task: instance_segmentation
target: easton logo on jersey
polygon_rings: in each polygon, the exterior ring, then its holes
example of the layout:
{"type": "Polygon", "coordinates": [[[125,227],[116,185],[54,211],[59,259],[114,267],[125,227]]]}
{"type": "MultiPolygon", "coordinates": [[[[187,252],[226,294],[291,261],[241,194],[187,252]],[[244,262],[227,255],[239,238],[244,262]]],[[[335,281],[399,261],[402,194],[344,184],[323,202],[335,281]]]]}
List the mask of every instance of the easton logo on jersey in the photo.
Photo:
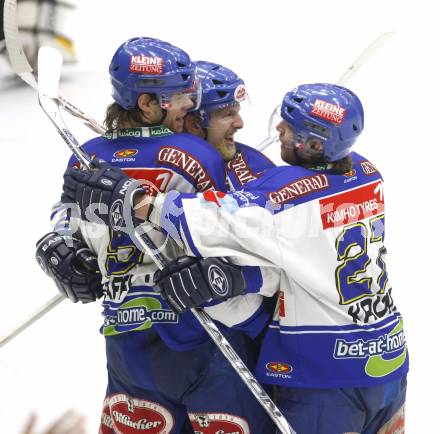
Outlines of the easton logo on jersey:
{"type": "Polygon", "coordinates": [[[116,158],[126,158],[133,157],[138,154],[138,150],[136,149],[124,149],[122,150],[117,151],[112,155],[116,158]]]}
{"type": "Polygon", "coordinates": [[[278,362],[270,362],[266,364],[266,369],[272,372],[276,373],[280,373],[287,374],[291,373],[293,369],[292,366],[286,363],[278,362]]]}
{"type": "Polygon", "coordinates": [[[346,113],[346,109],[338,105],[333,104],[323,100],[316,99],[310,113],[312,115],[323,119],[329,121],[338,125],[341,125],[346,113]]]}
{"type": "Polygon", "coordinates": [[[355,169],[351,169],[350,171],[344,173],[343,175],[346,177],[352,177],[356,175],[356,171],[355,169]]]}

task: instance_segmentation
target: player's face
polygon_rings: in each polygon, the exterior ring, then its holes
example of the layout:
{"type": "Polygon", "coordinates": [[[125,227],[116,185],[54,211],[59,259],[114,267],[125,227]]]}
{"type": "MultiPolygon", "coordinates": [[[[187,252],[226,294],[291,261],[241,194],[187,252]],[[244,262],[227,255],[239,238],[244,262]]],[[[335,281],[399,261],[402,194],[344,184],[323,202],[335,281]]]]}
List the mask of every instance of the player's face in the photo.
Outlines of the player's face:
{"type": "Polygon", "coordinates": [[[184,117],[188,112],[194,105],[193,101],[189,95],[185,93],[174,94],[166,108],[167,113],[163,123],[166,126],[176,133],[180,133],[183,131],[184,123],[184,117]]]}
{"type": "Polygon", "coordinates": [[[230,161],[235,156],[236,150],[234,136],[237,131],[243,127],[243,121],[240,115],[240,104],[235,104],[235,105],[212,111],[210,115],[210,121],[207,130],[207,136],[206,140],[214,146],[220,153],[225,161],[230,161]]]}
{"type": "Polygon", "coordinates": [[[283,119],[277,126],[276,128],[279,133],[279,139],[281,143],[281,158],[287,163],[291,165],[305,165],[324,162],[323,152],[324,154],[324,143],[317,138],[311,136],[306,138],[306,143],[298,142],[295,138],[294,132],[291,126],[283,119]]]}
{"type": "Polygon", "coordinates": [[[281,143],[281,156],[282,160],[289,164],[293,165],[297,163],[297,157],[296,159],[294,136],[293,131],[289,124],[283,119],[276,127],[279,134],[279,139],[281,143]]]}

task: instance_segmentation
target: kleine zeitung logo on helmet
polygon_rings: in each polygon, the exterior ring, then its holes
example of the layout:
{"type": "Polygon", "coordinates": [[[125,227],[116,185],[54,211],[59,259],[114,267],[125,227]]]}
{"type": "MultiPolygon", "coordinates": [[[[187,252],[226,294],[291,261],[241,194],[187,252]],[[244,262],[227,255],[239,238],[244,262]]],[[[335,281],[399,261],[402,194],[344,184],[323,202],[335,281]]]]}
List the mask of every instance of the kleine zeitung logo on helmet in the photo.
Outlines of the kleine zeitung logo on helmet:
{"type": "Polygon", "coordinates": [[[316,99],[310,113],[312,115],[337,124],[340,125],[344,118],[346,113],[346,109],[338,105],[333,104],[323,100],[316,99]]]}
{"type": "Polygon", "coordinates": [[[163,65],[164,63],[162,58],[149,56],[137,55],[132,55],[130,65],[129,71],[138,74],[157,75],[162,74],[163,70],[163,65]]]}

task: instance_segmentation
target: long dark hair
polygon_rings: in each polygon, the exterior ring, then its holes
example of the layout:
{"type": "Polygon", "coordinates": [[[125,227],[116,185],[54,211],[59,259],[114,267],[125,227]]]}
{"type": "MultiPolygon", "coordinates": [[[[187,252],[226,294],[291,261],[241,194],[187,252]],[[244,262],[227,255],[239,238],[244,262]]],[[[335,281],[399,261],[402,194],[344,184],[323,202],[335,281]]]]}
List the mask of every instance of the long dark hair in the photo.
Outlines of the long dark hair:
{"type": "Polygon", "coordinates": [[[344,174],[351,171],[352,169],[352,158],[350,153],[349,155],[343,158],[332,163],[332,167],[329,169],[331,173],[338,174],[344,174]]]}
{"type": "Polygon", "coordinates": [[[127,128],[140,127],[145,126],[146,123],[142,116],[141,112],[138,108],[127,110],[122,107],[117,103],[113,102],[108,106],[106,110],[106,114],[104,122],[105,127],[107,131],[116,129],[121,128],[127,128]]]}

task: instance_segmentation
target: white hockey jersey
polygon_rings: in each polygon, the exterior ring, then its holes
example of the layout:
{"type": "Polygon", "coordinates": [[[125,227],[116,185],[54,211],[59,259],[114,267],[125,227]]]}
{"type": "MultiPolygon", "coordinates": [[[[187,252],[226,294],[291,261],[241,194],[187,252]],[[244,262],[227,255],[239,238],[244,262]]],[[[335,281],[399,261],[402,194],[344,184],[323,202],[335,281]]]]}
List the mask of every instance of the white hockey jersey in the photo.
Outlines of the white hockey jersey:
{"type": "Polygon", "coordinates": [[[408,357],[401,317],[394,303],[391,286],[386,268],[386,249],[384,245],[384,201],[382,179],[376,168],[363,157],[353,153],[354,168],[350,173],[339,175],[297,167],[280,167],[272,169],[240,191],[228,193],[170,194],[158,198],[150,220],[169,233],[178,231],[189,253],[198,256],[226,256],[241,265],[274,266],[281,269],[280,291],[276,313],[265,337],[257,370],[257,378],[263,382],[295,387],[361,387],[382,384],[404,375],[408,369],[408,357]]]}

